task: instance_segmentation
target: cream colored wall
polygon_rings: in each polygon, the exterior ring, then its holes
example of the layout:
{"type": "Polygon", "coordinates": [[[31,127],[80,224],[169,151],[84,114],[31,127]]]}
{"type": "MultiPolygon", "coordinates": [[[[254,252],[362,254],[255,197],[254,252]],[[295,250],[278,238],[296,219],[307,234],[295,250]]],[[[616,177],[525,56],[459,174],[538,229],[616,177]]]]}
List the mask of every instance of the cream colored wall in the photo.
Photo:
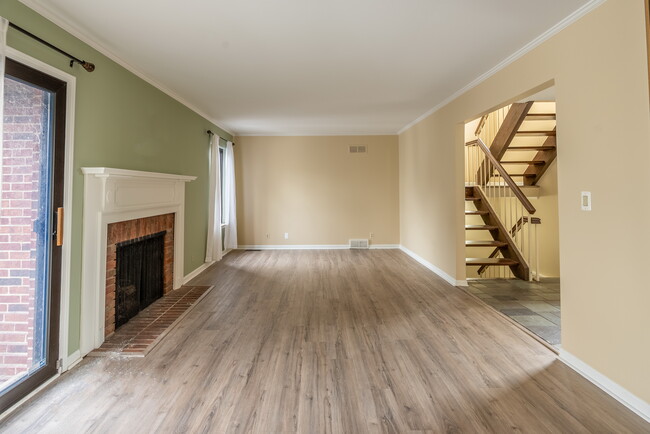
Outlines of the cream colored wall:
{"type": "Polygon", "coordinates": [[[398,169],[398,136],[328,136],[324,137],[237,137],[235,150],[238,194],[238,236],[240,245],[325,245],[348,244],[350,238],[368,238],[373,233],[372,244],[399,244],[398,169]],[[367,154],[348,153],[348,145],[367,145],[367,154]],[[289,239],[285,241],[283,234],[289,232],[289,239]]]}
{"type": "MultiPolygon", "coordinates": [[[[537,184],[540,188],[539,193],[539,198],[530,202],[535,206],[536,210],[535,216],[540,218],[542,223],[538,226],[539,254],[540,260],[539,264],[540,270],[540,274],[544,277],[560,277],[559,238],[559,224],[558,201],[557,159],[550,166],[537,184]]],[[[561,138],[558,137],[558,147],[562,144],[561,138]]]]}
{"type": "Polygon", "coordinates": [[[643,0],[610,0],[493,76],[401,134],[399,139],[400,189],[400,228],[402,244],[459,280],[464,278],[463,181],[463,123],[481,114],[534,93],[555,82],[556,90],[558,135],[561,139],[557,158],[560,247],[560,270],[562,285],[562,347],[567,351],[646,401],[650,401],[650,291],[646,282],[647,258],[645,246],[650,242],[650,230],[634,223],[650,221],[650,201],[639,200],[638,194],[650,185],[650,124],[648,77],[643,0]],[[583,189],[593,193],[593,212],[580,211],[580,193],[583,189]]]}

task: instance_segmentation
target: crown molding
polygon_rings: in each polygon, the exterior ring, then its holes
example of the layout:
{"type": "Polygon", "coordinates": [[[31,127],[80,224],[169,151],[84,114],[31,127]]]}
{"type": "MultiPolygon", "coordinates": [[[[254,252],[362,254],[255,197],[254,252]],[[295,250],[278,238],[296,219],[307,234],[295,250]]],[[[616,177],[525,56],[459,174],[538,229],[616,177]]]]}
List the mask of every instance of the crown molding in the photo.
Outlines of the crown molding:
{"type": "Polygon", "coordinates": [[[353,137],[362,136],[395,136],[398,134],[394,132],[387,132],[379,133],[375,132],[367,133],[361,133],[357,132],[351,133],[347,132],[335,133],[330,132],[316,133],[294,133],[271,133],[237,134],[236,137],[330,137],[355,136],[353,137]]]}
{"type": "Polygon", "coordinates": [[[140,70],[120,57],[116,54],[67,20],[61,15],[42,4],[37,0],[18,0],[23,4],[45,18],[113,61],[138,77],[183,105],[202,117],[220,128],[220,129],[234,137],[235,133],[223,127],[214,119],[171,89],[150,77],[140,70]]]}
{"type": "Polygon", "coordinates": [[[543,43],[605,2],[607,0],[591,0],[568,16],[543,33],[487,71],[479,76],[463,87],[417,118],[400,129],[397,134],[401,134],[413,126],[445,106],[465,93],[479,85],[495,74],[514,62],[543,43]]]}
{"type": "Polygon", "coordinates": [[[538,46],[604,3],[607,0],[592,0],[587,3],[546,31],[481,75],[400,129],[396,132],[374,133],[328,133],[318,134],[314,133],[306,134],[289,133],[247,134],[238,134],[219,125],[217,121],[169,88],[150,77],[134,66],[124,60],[56,12],[45,6],[38,0],[19,0],[20,2],[52,22],[143,80],[161,91],[233,136],[245,137],[264,136],[351,136],[374,135],[399,135],[470,90],[482,83],[538,46]]]}

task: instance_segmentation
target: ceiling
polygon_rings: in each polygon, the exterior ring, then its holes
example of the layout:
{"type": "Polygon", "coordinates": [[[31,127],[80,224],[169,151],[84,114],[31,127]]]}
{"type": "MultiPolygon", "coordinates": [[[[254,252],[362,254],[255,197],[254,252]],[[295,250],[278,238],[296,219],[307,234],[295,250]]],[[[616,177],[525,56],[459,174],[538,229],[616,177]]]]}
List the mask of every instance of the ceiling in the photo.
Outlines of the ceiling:
{"type": "Polygon", "coordinates": [[[393,134],[462,89],[571,15],[594,0],[301,0],[118,0],[106,1],[70,0],[21,0],[26,4],[227,130],[238,135],[280,135],[393,134]]]}

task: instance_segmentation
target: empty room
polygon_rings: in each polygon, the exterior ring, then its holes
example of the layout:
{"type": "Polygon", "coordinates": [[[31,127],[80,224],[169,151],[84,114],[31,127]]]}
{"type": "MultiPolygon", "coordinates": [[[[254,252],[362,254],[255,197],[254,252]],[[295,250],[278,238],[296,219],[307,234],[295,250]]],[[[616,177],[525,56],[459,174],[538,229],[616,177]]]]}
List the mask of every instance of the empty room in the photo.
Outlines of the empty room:
{"type": "Polygon", "coordinates": [[[643,274],[650,237],[650,202],[641,197],[650,184],[650,0],[338,1],[162,1],[3,0],[0,4],[0,394],[0,433],[178,432],[233,433],[650,432],[650,289],[643,274]]]}

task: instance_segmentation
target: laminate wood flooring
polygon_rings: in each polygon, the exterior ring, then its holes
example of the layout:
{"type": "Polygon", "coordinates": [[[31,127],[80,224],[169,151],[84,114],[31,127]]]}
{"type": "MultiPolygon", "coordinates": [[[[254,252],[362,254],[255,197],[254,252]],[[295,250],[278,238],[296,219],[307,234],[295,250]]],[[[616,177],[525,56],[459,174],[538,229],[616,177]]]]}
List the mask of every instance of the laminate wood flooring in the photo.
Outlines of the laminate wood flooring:
{"type": "Polygon", "coordinates": [[[263,251],[233,252],[189,284],[216,286],[145,358],[87,358],[2,423],[2,432],[102,432],[327,433],[552,432],[576,433],[593,432],[650,432],[648,424],[556,359],[553,353],[484,304],[447,283],[398,250],[263,251]]]}

